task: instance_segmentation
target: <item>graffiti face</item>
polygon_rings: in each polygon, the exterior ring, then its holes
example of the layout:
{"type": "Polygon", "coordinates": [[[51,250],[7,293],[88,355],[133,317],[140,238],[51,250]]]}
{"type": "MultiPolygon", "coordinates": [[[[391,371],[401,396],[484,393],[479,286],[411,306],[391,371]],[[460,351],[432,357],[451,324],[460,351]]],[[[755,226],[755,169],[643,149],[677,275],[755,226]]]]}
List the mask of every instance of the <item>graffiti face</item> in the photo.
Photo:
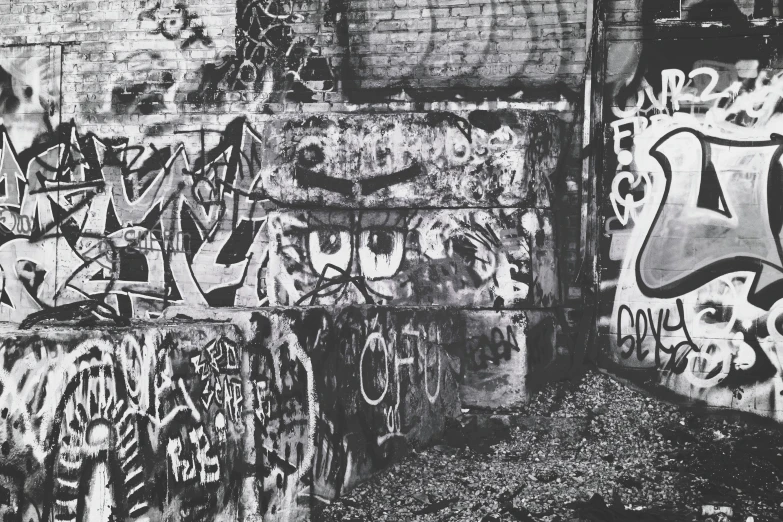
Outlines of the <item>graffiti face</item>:
{"type": "Polygon", "coordinates": [[[60,49],[34,46],[4,49],[0,57],[0,122],[5,128],[18,150],[23,150],[29,147],[38,136],[51,132],[59,122],[60,98],[59,88],[60,56],[60,49]]]}
{"type": "Polygon", "coordinates": [[[472,305],[488,305],[521,302],[526,298],[530,284],[530,257],[527,237],[502,237],[502,231],[521,229],[518,212],[376,212],[357,213],[335,212],[316,212],[305,214],[286,213],[273,216],[270,222],[270,235],[281,239],[270,256],[271,283],[278,299],[287,304],[357,302],[385,304],[452,303],[461,302],[472,305]]]}

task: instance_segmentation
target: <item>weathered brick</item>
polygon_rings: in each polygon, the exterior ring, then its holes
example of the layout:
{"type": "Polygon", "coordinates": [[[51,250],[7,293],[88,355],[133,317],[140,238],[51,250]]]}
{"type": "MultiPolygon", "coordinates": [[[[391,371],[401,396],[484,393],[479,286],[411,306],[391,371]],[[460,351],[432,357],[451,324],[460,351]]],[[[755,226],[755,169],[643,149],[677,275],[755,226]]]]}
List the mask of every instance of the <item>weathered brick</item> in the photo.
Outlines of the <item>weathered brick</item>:
{"type": "Polygon", "coordinates": [[[451,13],[452,17],[469,17],[478,16],[482,14],[481,7],[477,6],[472,6],[468,7],[455,7],[451,9],[451,13]]]}
{"type": "Polygon", "coordinates": [[[418,9],[395,9],[393,12],[393,18],[402,20],[407,19],[418,19],[422,18],[422,10],[418,9]]]}
{"type": "Polygon", "coordinates": [[[447,29],[462,28],[466,27],[466,20],[458,18],[440,18],[436,20],[436,29],[447,29]]]}

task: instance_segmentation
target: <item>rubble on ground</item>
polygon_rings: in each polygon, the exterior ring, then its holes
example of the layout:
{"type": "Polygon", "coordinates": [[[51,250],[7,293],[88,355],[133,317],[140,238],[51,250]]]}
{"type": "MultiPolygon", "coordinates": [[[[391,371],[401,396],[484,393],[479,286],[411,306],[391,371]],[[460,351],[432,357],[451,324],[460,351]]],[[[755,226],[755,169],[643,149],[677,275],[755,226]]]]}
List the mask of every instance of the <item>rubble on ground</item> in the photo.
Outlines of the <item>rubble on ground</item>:
{"type": "Polygon", "coordinates": [[[438,444],[418,451],[337,500],[319,507],[317,521],[347,521],[596,522],[748,522],[783,521],[783,430],[777,425],[749,418],[726,417],[713,412],[673,405],[645,396],[597,372],[590,372],[578,383],[552,383],[518,414],[504,415],[468,412],[451,424],[438,444]]]}

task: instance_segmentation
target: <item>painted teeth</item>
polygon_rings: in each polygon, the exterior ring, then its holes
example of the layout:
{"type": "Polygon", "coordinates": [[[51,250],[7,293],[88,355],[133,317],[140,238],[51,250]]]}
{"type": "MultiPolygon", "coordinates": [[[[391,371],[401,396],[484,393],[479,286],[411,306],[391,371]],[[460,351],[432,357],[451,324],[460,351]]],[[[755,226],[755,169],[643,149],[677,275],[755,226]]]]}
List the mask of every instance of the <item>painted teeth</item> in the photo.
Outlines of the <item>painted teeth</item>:
{"type": "Polygon", "coordinates": [[[130,517],[137,518],[146,512],[148,505],[145,501],[144,472],[139,455],[137,432],[132,410],[118,396],[113,362],[110,355],[104,351],[99,360],[81,361],[74,378],[77,383],[70,399],[65,406],[61,429],[62,443],[59,450],[55,487],[54,520],[69,522],[76,521],[82,474],[89,472],[83,465],[86,456],[98,456],[102,450],[117,450],[119,462],[130,517]]]}
{"type": "MultiPolygon", "coordinates": [[[[132,517],[136,517],[145,512],[148,506],[147,501],[143,501],[133,506],[130,510],[128,514],[132,517]]],[[[148,519],[146,518],[143,520],[148,521],[148,519]]],[[[136,522],[141,522],[140,520],[136,522]]]]}
{"type": "Polygon", "coordinates": [[[59,482],[61,486],[67,487],[73,489],[74,491],[78,491],[78,483],[75,481],[69,481],[62,478],[58,478],[58,482],[59,482]]]}

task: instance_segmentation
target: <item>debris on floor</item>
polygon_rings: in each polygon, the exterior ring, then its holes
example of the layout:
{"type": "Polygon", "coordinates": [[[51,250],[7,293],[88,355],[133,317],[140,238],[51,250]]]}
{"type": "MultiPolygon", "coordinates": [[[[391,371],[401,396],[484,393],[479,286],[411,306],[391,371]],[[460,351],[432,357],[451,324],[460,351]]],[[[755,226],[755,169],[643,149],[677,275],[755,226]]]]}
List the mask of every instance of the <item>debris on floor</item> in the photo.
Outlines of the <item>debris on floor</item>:
{"type": "Polygon", "coordinates": [[[346,501],[319,506],[315,519],[327,522],[347,521],[594,522],[775,522],[783,520],[783,431],[779,426],[749,417],[719,416],[715,413],[673,405],[643,395],[598,372],[590,372],[578,383],[553,383],[532,399],[521,413],[504,415],[465,412],[448,426],[441,441],[428,448],[423,448],[346,494],[346,501]]]}

